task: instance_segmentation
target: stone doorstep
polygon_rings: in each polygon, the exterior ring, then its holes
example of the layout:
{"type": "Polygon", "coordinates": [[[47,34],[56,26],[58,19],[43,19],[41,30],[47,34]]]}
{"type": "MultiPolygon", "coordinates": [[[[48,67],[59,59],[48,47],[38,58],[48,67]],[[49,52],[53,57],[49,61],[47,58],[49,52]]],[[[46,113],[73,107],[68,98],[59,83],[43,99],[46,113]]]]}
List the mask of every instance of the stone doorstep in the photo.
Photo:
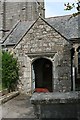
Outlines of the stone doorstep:
{"type": "Polygon", "coordinates": [[[14,91],[16,92],[12,92],[0,97],[0,104],[2,104],[15,97],[18,95],[19,95],[19,91],[14,91]]]}

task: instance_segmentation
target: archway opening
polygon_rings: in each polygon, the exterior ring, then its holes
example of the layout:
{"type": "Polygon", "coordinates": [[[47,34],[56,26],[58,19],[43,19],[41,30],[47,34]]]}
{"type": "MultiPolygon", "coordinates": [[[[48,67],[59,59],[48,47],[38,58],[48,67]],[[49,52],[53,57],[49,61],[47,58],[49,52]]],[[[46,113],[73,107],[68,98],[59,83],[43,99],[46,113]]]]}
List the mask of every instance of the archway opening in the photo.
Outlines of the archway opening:
{"type": "Polygon", "coordinates": [[[33,75],[32,73],[32,79],[34,82],[32,83],[36,83],[34,84],[35,88],[46,88],[50,91],[48,92],[52,92],[53,91],[52,86],[52,62],[49,60],[44,58],[40,58],[36,60],[32,63],[32,71],[33,75]]]}

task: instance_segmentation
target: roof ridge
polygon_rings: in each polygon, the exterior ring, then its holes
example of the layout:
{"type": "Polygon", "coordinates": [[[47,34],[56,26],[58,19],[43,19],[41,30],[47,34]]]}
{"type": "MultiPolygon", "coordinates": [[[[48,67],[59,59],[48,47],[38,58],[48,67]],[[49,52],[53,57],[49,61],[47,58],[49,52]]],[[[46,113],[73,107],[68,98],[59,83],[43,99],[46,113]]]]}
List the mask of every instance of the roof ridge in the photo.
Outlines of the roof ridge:
{"type": "Polygon", "coordinates": [[[47,19],[42,18],[44,17],[38,16],[51,27],[59,34],[69,42],[70,42],[64,35],[60,33],[57,29],[50,25],[51,24],[47,21],[45,20],[47,19]]]}
{"type": "Polygon", "coordinates": [[[39,18],[39,17],[34,21],[28,21],[33,23],[29,26],[29,27],[27,31],[25,31],[25,32],[20,39],[15,45],[13,48],[14,50],[15,48],[19,43],[25,35],[26,33],[27,35],[27,33],[30,29],[36,22],[39,18]]]}
{"type": "Polygon", "coordinates": [[[46,17],[45,19],[55,18],[64,17],[71,16],[73,14],[68,14],[70,15],[66,15],[56,16],[46,17]]]}

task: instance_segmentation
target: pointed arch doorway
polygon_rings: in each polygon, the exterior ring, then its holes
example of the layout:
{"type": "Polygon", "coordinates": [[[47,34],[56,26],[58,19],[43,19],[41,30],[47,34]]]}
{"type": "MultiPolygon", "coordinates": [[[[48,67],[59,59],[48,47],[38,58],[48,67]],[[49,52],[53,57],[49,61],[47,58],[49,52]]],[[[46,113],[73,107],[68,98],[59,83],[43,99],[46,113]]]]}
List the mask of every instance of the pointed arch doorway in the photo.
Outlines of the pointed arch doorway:
{"type": "Polygon", "coordinates": [[[53,91],[52,86],[52,62],[49,60],[44,58],[40,58],[36,60],[32,63],[32,87],[33,89],[38,88],[46,88],[50,91],[48,92],[52,92],[53,91]]]}

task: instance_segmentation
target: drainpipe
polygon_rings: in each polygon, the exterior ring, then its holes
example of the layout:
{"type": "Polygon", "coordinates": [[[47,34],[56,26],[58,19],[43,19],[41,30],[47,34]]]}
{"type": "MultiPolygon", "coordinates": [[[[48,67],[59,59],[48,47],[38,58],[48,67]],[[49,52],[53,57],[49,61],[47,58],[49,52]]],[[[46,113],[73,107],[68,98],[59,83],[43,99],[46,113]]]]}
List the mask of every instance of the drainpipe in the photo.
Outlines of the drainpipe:
{"type": "Polygon", "coordinates": [[[73,61],[72,52],[72,48],[71,50],[71,92],[73,89],[73,80],[72,71],[73,61]]]}
{"type": "Polygon", "coordinates": [[[72,48],[71,51],[71,91],[75,91],[75,87],[76,87],[75,83],[76,79],[76,73],[75,60],[75,48],[72,48]]]}
{"type": "Polygon", "coordinates": [[[75,91],[75,68],[74,66],[72,70],[73,72],[73,91],[75,91]]]}

